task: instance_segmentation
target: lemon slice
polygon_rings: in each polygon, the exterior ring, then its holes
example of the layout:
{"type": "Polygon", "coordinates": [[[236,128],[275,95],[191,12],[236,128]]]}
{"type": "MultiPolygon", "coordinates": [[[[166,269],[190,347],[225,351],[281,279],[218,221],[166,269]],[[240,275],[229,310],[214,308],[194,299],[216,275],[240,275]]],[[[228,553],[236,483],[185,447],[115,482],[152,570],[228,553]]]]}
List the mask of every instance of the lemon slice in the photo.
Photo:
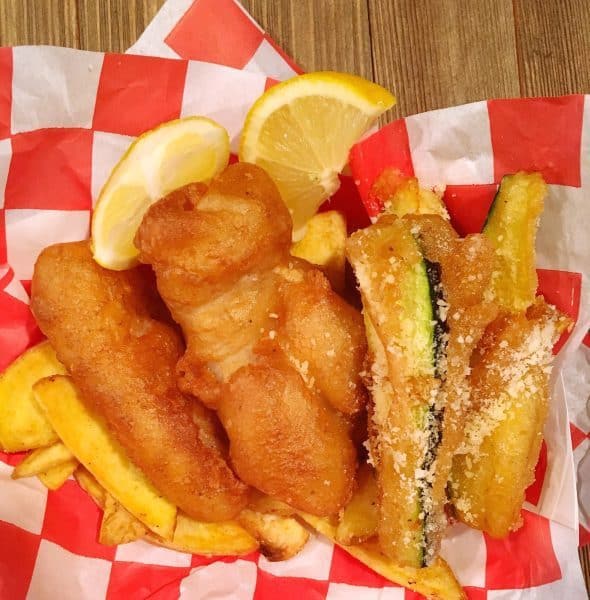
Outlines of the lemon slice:
{"type": "Polygon", "coordinates": [[[178,187],[197,181],[208,181],[227,166],[229,158],[229,136],[224,128],[210,119],[202,117],[189,117],[165,123],[143,134],[135,140],[115,167],[101,191],[93,216],[91,231],[91,242],[94,258],[103,267],[119,271],[136,265],[138,252],[133,242],[137,230],[145,213],[151,204],[178,187]]]}
{"type": "Polygon", "coordinates": [[[306,221],[314,214],[321,203],[339,188],[338,175],[347,163],[350,148],[377,119],[380,115],[395,104],[395,98],[384,88],[357,76],[333,72],[316,72],[295,77],[271,88],[257,100],[248,113],[242,134],[239,153],[240,160],[257,164],[265,169],[274,180],[293,217],[294,239],[298,240],[304,235],[306,221]]]}

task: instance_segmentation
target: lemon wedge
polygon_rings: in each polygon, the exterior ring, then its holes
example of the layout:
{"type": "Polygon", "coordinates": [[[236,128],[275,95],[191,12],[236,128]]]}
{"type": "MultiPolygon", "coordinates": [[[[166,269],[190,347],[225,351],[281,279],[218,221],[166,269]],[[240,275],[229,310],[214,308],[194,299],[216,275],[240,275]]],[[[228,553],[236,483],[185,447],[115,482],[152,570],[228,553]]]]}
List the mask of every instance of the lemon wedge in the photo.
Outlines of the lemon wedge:
{"type": "Polygon", "coordinates": [[[293,217],[295,240],[301,239],[305,230],[305,224],[324,200],[333,194],[339,187],[338,175],[346,165],[350,148],[377,119],[384,112],[395,104],[395,98],[384,88],[357,76],[334,72],[314,72],[294,77],[267,90],[254,104],[247,115],[241,138],[239,154],[240,160],[257,164],[266,170],[276,183],[293,217]]]}
{"type": "Polygon", "coordinates": [[[229,158],[229,137],[225,129],[214,121],[204,117],[188,117],[165,123],[143,134],[135,140],[115,167],[100,193],[93,216],[91,230],[91,242],[94,259],[103,267],[115,270],[127,269],[137,264],[138,251],[134,245],[134,238],[143,217],[150,205],[176,188],[197,181],[208,181],[227,166],[229,158]]]}

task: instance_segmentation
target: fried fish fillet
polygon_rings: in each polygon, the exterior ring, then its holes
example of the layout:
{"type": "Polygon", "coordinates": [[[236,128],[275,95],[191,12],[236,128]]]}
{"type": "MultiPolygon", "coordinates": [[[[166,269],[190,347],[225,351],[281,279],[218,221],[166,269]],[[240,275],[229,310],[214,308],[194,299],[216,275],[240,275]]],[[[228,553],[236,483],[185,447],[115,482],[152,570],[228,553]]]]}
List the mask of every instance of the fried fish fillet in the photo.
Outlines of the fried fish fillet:
{"type": "Polygon", "coordinates": [[[45,249],[37,260],[33,277],[31,307],[41,329],[49,339],[58,357],[65,365],[88,406],[104,417],[112,431],[131,459],[146,475],[164,496],[192,517],[201,520],[224,520],[234,517],[247,502],[247,488],[231,471],[223,455],[222,442],[216,432],[215,415],[203,407],[194,408],[197,401],[183,396],[176,387],[175,366],[183,351],[182,339],[174,327],[159,320],[163,308],[153,285],[140,268],[119,272],[105,270],[94,262],[87,241],[54,245],[45,249]]]}
{"type": "Polygon", "coordinates": [[[333,514],[345,504],[351,493],[355,470],[355,451],[344,416],[357,415],[364,406],[366,393],[359,377],[366,349],[361,316],[332,291],[323,274],[303,261],[289,256],[292,221],[274,183],[261,168],[243,163],[230,166],[207,187],[196,183],[177,190],[153,205],[144,218],[135,240],[142,262],[151,264],[156,273],[159,292],[184,332],[188,347],[177,368],[180,387],[217,410],[230,439],[230,455],[235,469],[244,481],[298,508],[318,515],[333,514]]]}
{"type": "Polygon", "coordinates": [[[347,424],[327,403],[317,391],[306,386],[297,372],[291,367],[287,357],[273,344],[269,344],[266,354],[259,356],[256,363],[242,367],[232,375],[228,384],[229,400],[220,404],[219,414],[231,441],[232,461],[240,477],[262,491],[306,512],[332,514],[348,499],[355,470],[355,450],[348,437],[347,424]]]}

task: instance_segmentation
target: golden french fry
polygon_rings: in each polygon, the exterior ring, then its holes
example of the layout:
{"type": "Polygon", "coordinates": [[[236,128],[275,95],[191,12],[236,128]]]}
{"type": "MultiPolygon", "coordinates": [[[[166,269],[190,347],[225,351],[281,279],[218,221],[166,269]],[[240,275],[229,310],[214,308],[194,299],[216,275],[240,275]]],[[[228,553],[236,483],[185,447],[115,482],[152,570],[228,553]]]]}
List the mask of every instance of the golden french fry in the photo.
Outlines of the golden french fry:
{"type": "Polygon", "coordinates": [[[179,512],[177,516],[176,528],[172,540],[164,540],[148,531],[146,537],[147,541],[183,552],[213,556],[219,555],[236,556],[248,554],[258,549],[258,541],[235,521],[217,522],[199,522],[179,512]]]}
{"type": "Polygon", "coordinates": [[[336,538],[339,544],[350,545],[361,543],[376,535],[378,522],[378,489],[374,472],[371,466],[365,463],[359,469],[357,477],[358,485],[349,503],[344,509],[336,530],[336,538]]]}
{"type": "Polygon", "coordinates": [[[403,176],[400,172],[393,169],[386,169],[378,178],[373,185],[373,191],[384,204],[384,212],[401,217],[407,214],[432,214],[439,215],[448,221],[449,215],[440,195],[434,191],[420,187],[417,178],[403,176]]]}
{"type": "Polygon", "coordinates": [[[270,561],[280,561],[289,559],[302,550],[309,538],[309,532],[294,517],[284,517],[276,514],[262,513],[247,509],[243,509],[237,518],[238,522],[255,538],[259,541],[261,553],[270,561]]]}
{"type": "Polygon", "coordinates": [[[303,238],[291,246],[291,255],[301,258],[318,267],[325,273],[335,291],[343,292],[345,284],[345,244],[347,236],[347,229],[345,217],[338,211],[329,211],[315,215],[306,223],[306,232],[303,238]]]}
{"type": "MultiPolygon", "coordinates": [[[[361,544],[350,546],[342,546],[344,550],[372,569],[379,574],[395,583],[406,587],[423,595],[432,600],[466,600],[466,595],[446,562],[438,556],[429,567],[422,568],[404,567],[397,565],[389,558],[382,554],[376,542],[366,542],[361,544]]],[[[326,519],[299,512],[300,517],[317,531],[338,545],[336,538],[336,527],[326,519]]]]}
{"type": "Polygon", "coordinates": [[[65,368],[58,360],[49,342],[43,342],[25,352],[0,375],[0,448],[7,452],[17,452],[45,446],[58,441],[58,437],[47,419],[34,400],[32,389],[34,383],[41,378],[56,374],[65,374],[65,368]]]}
{"type": "Polygon", "coordinates": [[[101,486],[93,475],[84,467],[81,465],[74,471],[74,477],[82,489],[94,500],[96,504],[104,510],[106,504],[107,496],[109,496],[108,492],[101,486]]]}
{"type": "Polygon", "coordinates": [[[104,510],[99,533],[99,542],[106,545],[115,545],[129,542],[146,536],[147,532],[146,527],[119,503],[105,490],[85,467],[79,466],[74,473],[74,477],[82,489],[91,496],[98,506],[104,510]]]}
{"type": "Polygon", "coordinates": [[[11,476],[14,479],[33,476],[47,471],[64,463],[71,462],[74,456],[63,443],[57,442],[49,446],[37,449],[30,453],[14,470],[11,476]]]}
{"type": "Polygon", "coordinates": [[[88,411],[69,377],[55,376],[38,381],[33,387],[36,398],[56,432],[73,454],[94,476],[101,485],[123,506],[149,528],[163,538],[171,539],[174,531],[176,516],[176,507],[163,497],[136,466],[129,460],[122,448],[111,435],[102,419],[88,411]]]}
{"type": "MultiPolygon", "coordinates": [[[[149,542],[184,552],[199,554],[216,555],[242,555],[250,553],[258,548],[258,542],[236,522],[204,523],[196,521],[181,513],[177,514],[176,526],[172,540],[165,540],[149,531],[144,531],[143,537],[149,542]]],[[[74,475],[79,484],[95,501],[99,506],[105,509],[110,495],[87,469],[81,466],[75,471],[74,475]]]]}
{"type": "Polygon", "coordinates": [[[251,490],[248,506],[250,510],[262,513],[278,515],[284,517],[290,517],[295,515],[297,511],[285,503],[280,500],[273,498],[254,489],[251,490]]]}
{"type": "Polygon", "coordinates": [[[53,467],[37,475],[39,479],[49,490],[58,490],[74,472],[79,464],[77,460],[73,458],[70,460],[53,467]]]}
{"type": "Polygon", "coordinates": [[[146,527],[115,500],[111,495],[107,493],[99,534],[99,543],[106,545],[115,545],[127,543],[143,537],[147,532],[146,527]]]}

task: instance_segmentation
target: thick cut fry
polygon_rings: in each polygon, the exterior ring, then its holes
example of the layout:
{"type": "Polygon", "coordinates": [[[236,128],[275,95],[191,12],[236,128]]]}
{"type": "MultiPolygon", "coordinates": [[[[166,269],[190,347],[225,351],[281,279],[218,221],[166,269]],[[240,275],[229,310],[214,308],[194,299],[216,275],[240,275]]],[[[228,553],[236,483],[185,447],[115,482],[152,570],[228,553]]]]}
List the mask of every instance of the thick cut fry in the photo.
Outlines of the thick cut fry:
{"type": "Polygon", "coordinates": [[[98,482],[94,476],[84,467],[80,465],[74,472],[74,477],[82,489],[89,495],[90,495],[95,502],[99,507],[104,509],[108,493],[98,482]]]}
{"type": "Polygon", "coordinates": [[[335,210],[314,215],[307,223],[304,237],[292,245],[291,250],[292,255],[303,259],[321,269],[328,278],[333,289],[339,293],[344,292],[345,282],[345,246],[347,235],[347,229],[345,216],[335,210]]]}
{"type": "Polygon", "coordinates": [[[492,277],[491,291],[494,301],[507,311],[514,312],[525,310],[534,302],[537,286],[537,276],[535,266],[535,242],[539,221],[548,187],[539,173],[520,173],[503,178],[498,192],[490,209],[483,232],[489,239],[496,250],[498,266],[492,277]]]}
{"type": "Polygon", "coordinates": [[[39,479],[49,490],[58,490],[74,472],[79,464],[77,460],[73,459],[60,464],[37,475],[39,479]]]}
{"type": "Polygon", "coordinates": [[[146,539],[150,542],[183,552],[211,556],[239,556],[248,554],[257,550],[259,546],[257,540],[253,537],[240,525],[235,521],[209,523],[196,521],[182,513],[178,513],[176,527],[172,540],[164,540],[148,532],[146,539]]]}
{"type": "Polygon", "coordinates": [[[452,498],[458,517],[467,524],[498,538],[504,537],[521,526],[522,522],[520,514],[526,489],[534,479],[534,470],[538,459],[548,407],[548,376],[553,344],[570,321],[539,299],[526,313],[518,313],[501,317],[488,328],[475,356],[472,375],[474,408],[467,422],[465,443],[454,460],[451,489],[452,498]]]}
{"type": "Polygon", "coordinates": [[[376,535],[378,523],[378,490],[374,470],[366,463],[359,468],[357,476],[357,487],[349,503],[344,509],[336,531],[336,539],[339,544],[350,545],[361,543],[376,535]]]}
{"type": "Polygon", "coordinates": [[[147,532],[146,527],[115,500],[111,495],[107,494],[99,534],[99,543],[106,545],[117,545],[127,543],[142,538],[147,532]]]}
{"type": "Polygon", "coordinates": [[[238,516],[237,520],[260,544],[260,551],[269,561],[281,561],[289,559],[300,552],[309,539],[309,532],[294,517],[284,517],[274,514],[267,514],[245,509],[238,516]]]}
{"type": "MultiPolygon", "coordinates": [[[[150,531],[143,528],[141,536],[149,542],[183,552],[207,555],[245,555],[258,549],[258,542],[243,528],[235,521],[212,523],[200,522],[178,512],[172,539],[166,540],[150,531]]],[[[101,508],[105,509],[112,498],[89,471],[81,466],[76,471],[74,475],[79,484],[94,500],[101,508]]],[[[138,531],[142,524],[127,512],[132,522],[122,521],[127,524],[123,531],[138,531]]],[[[124,543],[113,541],[117,538],[111,537],[111,543],[124,543]]],[[[125,510],[119,503],[118,511],[125,510]]],[[[117,519],[122,520],[122,516],[118,514],[117,519]]]]}
{"type": "Polygon", "coordinates": [[[68,377],[55,376],[38,381],[33,388],[35,396],[53,427],[65,444],[81,463],[92,473],[97,480],[111,495],[144,524],[163,538],[172,538],[176,517],[176,507],[162,497],[141,471],[129,460],[122,448],[111,435],[102,419],[88,410],[82,401],[76,389],[68,377]]]}
{"type": "Polygon", "coordinates": [[[129,542],[147,535],[148,531],[144,525],[130,513],[105,490],[85,467],[79,466],[74,473],[74,477],[82,489],[89,494],[99,507],[104,510],[99,533],[99,542],[106,545],[115,545],[129,542]]]}
{"type": "Polygon", "coordinates": [[[71,462],[74,456],[70,450],[61,442],[56,442],[50,446],[36,449],[23,460],[14,470],[11,476],[14,479],[33,476],[46,471],[66,462],[71,462]]]}
{"type": "Polygon", "coordinates": [[[285,503],[260,492],[258,490],[252,489],[249,499],[248,508],[259,513],[264,513],[273,514],[285,517],[290,517],[296,515],[296,510],[285,503]]]}
{"type": "Polygon", "coordinates": [[[34,383],[41,378],[55,374],[65,374],[65,369],[56,357],[54,351],[48,342],[42,342],[26,352],[10,365],[6,371],[0,375],[0,447],[7,452],[18,452],[45,446],[57,442],[58,438],[43,413],[34,401],[32,389],[34,383]]]}
{"type": "MultiPolygon", "coordinates": [[[[380,550],[378,544],[371,542],[349,546],[342,546],[344,550],[381,575],[394,583],[401,585],[419,593],[433,600],[465,600],[467,597],[453,573],[445,561],[439,557],[428,567],[418,569],[400,566],[384,555],[380,550]]],[[[336,537],[336,528],[328,520],[303,513],[299,513],[301,518],[321,534],[340,545],[336,537]]]]}
{"type": "Polygon", "coordinates": [[[379,176],[373,184],[369,193],[369,203],[376,207],[382,207],[385,213],[391,214],[401,217],[407,214],[429,214],[438,215],[448,220],[449,216],[440,195],[431,190],[420,188],[418,181],[415,177],[408,177],[401,174],[397,169],[387,168],[379,176]]]}

